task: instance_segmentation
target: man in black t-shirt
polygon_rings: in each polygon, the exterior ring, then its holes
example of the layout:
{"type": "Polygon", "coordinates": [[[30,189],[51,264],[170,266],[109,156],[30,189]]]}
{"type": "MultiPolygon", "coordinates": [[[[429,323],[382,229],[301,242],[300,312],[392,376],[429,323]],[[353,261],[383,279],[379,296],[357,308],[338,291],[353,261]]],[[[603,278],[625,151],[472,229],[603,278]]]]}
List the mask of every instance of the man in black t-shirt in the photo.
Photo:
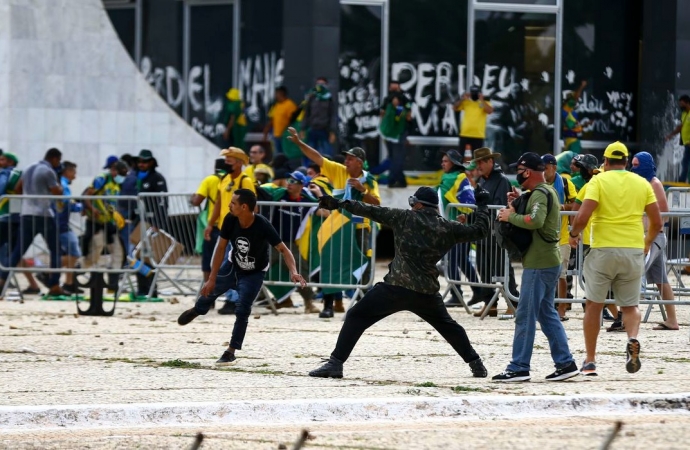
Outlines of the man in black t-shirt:
{"type": "Polygon", "coordinates": [[[302,287],[307,286],[304,278],[298,273],[293,255],[281,240],[275,229],[265,217],[254,213],[257,199],[255,194],[247,189],[237,189],[232,197],[230,213],[224,218],[217,245],[213,255],[210,276],[201,289],[201,294],[194,307],[182,313],[178,319],[178,324],[186,325],[200,315],[205,315],[218,297],[230,289],[237,290],[239,297],[235,312],[236,318],[228,349],[215,364],[219,365],[231,365],[236,361],[235,350],[241,349],[245,334],[252,305],[260,290],[269,266],[269,244],[282,254],[290,273],[290,279],[302,287]],[[228,242],[232,242],[232,249],[225,260],[224,256],[228,242]]]}

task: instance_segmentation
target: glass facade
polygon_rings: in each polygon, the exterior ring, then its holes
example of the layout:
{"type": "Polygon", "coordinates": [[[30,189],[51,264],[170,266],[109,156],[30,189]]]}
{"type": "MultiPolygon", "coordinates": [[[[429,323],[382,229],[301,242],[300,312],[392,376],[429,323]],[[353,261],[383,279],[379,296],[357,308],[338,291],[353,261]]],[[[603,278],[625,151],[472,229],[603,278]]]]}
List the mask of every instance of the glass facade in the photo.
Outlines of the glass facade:
{"type": "MultiPolygon", "coordinates": [[[[341,146],[362,145],[374,159],[379,159],[378,108],[387,88],[380,85],[382,78],[397,79],[413,102],[413,118],[410,124],[407,169],[421,171],[439,170],[440,148],[456,145],[461,118],[452,106],[471,83],[467,80],[468,0],[395,0],[351,4],[343,0],[340,13],[340,75],[338,92],[341,146]],[[389,64],[382,68],[382,49],[387,50],[389,64]]],[[[232,0],[225,2],[194,0],[132,0],[141,10],[142,30],[136,30],[134,8],[108,9],[109,17],[133,59],[140,44],[139,67],[154,88],[172,108],[212,142],[223,145],[219,138],[222,127],[217,114],[229,87],[238,87],[244,100],[250,133],[262,131],[275,87],[283,83],[283,10],[286,0],[238,1],[240,21],[232,0]]],[[[554,131],[556,14],[476,10],[475,14],[474,81],[491,101],[495,110],[488,120],[486,143],[504,155],[504,163],[512,162],[522,151],[552,152],[554,131]]],[[[582,125],[582,147],[596,149],[613,140],[637,141],[638,89],[643,0],[563,0],[562,98],[587,82],[575,111],[582,125]]],[[[556,0],[481,0],[482,7],[505,4],[556,6],[556,0]]],[[[291,97],[298,103],[304,93],[291,91],[291,97]]]]}

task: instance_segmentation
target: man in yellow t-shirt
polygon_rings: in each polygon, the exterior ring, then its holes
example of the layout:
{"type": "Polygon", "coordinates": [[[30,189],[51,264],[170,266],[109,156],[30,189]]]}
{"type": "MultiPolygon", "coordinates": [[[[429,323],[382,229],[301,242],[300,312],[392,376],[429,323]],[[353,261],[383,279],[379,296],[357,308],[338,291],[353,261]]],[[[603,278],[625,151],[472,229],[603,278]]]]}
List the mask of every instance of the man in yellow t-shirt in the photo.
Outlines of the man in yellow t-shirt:
{"type": "MultiPolygon", "coordinates": [[[[323,157],[318,151],[308,145],[300,139],[297,130],[289,127],[288,131],[290,135],[288,139],[299,147],[303,154],[321,168],[321,175],[329,179],[333,187],[332,196],[341,199],[351,199],[375,205],[380,205],[381,201],[377,182],[372,175],[365,171],[363,167],[366,160],[366,154],[364,150],[358,147],[342,152],[345,156],[344,164],[340,164],[323,157]]],[[[367,255],[369,248],[369,239],[370,223],[369,219],[365,219],[356,224],[356,240],[363,254],[367,255]]],[[[333,309],[334,294],[324,294],[324,309],[319,317],[332,317],[333,309]]],[[[344,311],[341,306],[336,305],[335,312],[344,311]]]]}
{"type": "Polygon", "coordinates": [[[283,153],[281,139],[285,130],[290,124],[292,115],[298,109],[296,104],[292,100],[288,98],[288,92],[286,86],[278,86],[275,91],[275,102],[268,112],[268,116],[269,120],[265,126],[263,132],[264,141],[267,140],[269,130],[273,129],[272,136],[274,147],[274,154],[283,153]]]}
{"type": "MultiPolygon", "coordinates": [[[[211,219],[218,195],[218,187],[221,181],[227,174],[227,170],[224,157],[215,160],[214,174],[208,176],[203,179],[195,194],[192,195],[190,202],[193,206],[200,206],[206,200],[204,211],[207,218],[206,224],[211,219]]],[[[211,260],[219,234],[219,230],[215,228],[211,232],[210,239],[204,241],[202,248],[202,255],[201,264],[204,282],[208,280],[209,275],[211,271],[211,260]]]]}
{"type": "Polygon", "coordinates": [[[463,115],[461,120],[460,137],[460,150],[463,151],[469,149],[473,151],[484,146],[484,141],[486,134],[486,124],[488,115],[493,112],[493,108],[490,102],[484,98],[479,86],[473,84],[468,92],[464,93],[462,99],[457,101],[454,106],[455,111],[462,111],[463,115]]]}
{"type": "Polygon", "coordinates": [[[684,147],[684,152],[681,165],[680,172],[678,179],[679,182],[688,183],[688,173],[690,166],[690,96],[686,95],[682,95],[679,99],[679,106],[681,110],[681,122],[666,138],[667,141],[671,139],[675,135],[680,133],[680,142],[684,147]]]}
{"type": "Polygon", "coordinates": [[[613,289],[615,301],[621,308],[628,338],[626,349],[627,356],[626,369],[630,374],[640,370],[640,343],[637,339],[640,321],[639,301],[641,281],[644,274],[644,261],[652,243],[661,229],[662,221],[655,195],[649,182],[641,177],[625,170],[629,153],[625,145],[616,141],[607,147],[604,153],[604,172],[593,178],[588,184],[583,203],[574,220],[570,233],[570,244],[576,246],[583,230],[591,217],[591,248],[584,262],[586,306],[583,324],[586,352],[582,373],[586,375],[596,375],[595,355],[602,310],[609,289],[613,289]],[[646,237],[641,217],[646,213],[649,223],[646,237]]]}

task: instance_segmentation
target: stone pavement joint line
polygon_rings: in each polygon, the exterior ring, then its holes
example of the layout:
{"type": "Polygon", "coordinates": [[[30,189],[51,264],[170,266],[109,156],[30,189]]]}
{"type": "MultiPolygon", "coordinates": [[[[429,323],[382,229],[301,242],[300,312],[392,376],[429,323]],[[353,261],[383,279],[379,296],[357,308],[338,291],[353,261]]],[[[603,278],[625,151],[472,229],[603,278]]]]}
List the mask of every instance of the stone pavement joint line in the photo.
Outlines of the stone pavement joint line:
{"type": "Polygon", "coordinates": [[[469,396],[461,398],[369,399],[348,399],[182,403],[168,403],[10,407],[0,407],[0,432],[56,428],[131,427],[152,427],[176,425],[217,424],[253,425],[266,423],[285,424],[312,422],[406,421],[411,420],[462,418],[468,419],[545,417],[560,416],[647,414],[690,414],[690,393],[665,395],[661,394],[631,395],[525,396],[469,396]]]}

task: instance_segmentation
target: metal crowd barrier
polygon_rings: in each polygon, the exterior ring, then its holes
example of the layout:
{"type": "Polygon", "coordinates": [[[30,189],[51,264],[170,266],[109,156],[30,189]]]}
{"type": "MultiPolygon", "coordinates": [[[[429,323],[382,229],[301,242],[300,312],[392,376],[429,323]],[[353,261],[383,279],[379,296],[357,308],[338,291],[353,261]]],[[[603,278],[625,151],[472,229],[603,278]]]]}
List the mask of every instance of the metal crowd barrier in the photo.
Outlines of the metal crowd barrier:
{"type": "MultiPolygon", "coordinates": [[[[690,267],[690,259],[687,255],[690,251],[690,209],[678,209],[677,205],[670,212],[662,213],[662,218],[668,219],[664,228],[667,238],[666,271],[674,293],[674,300],[662,300],[657,286],[646,284],[640,287],[640,305],[648,305],[643,322],[648,320],[654,306],[658,305],[665,321],[664,305],[682,306],[690,305],[690,288],[683,283],[681,267],[690,267]]],[[[492,253],[483,259],[490,261],[489,267],[492,271],[489,277],[479,276],[481,283],[470,282],[471,275],[463,270],[454,273],[448,269],[452,266],[450,260],[453,256],[451,251],[443,258],[444,276],[448,285],[443,295],[445,297],[451,289],[457,293],[461,286],[476,287],[488,287],[495,291],[489,304],[490,308],[497,300],[498,295],[502,294],[511,308],[510,301],[518,301],[509,288],[509,278],[510,268],[521,269],[521,263],[510,261],[506,251],[500,249],[501,258],[492,253]]],[[[568,275],[573,277],[572,292],[573,298],[556,298],[555,303],[585,303],[584,293],[585,281],[582,275],[585,256],[585,248],[581,239],[576,252],[576,263],[574,268],[567,271],[568,275]]],[[[470,274],[478,275],[474,262],[482,259],[480,252],[483,248],[493,249],[495,244],[494,227],[496,223],[492,214],[489,237],[485,239],[487,245],[476,244],[476,259],[468,258],[472,265],[467,268],[470,274]]],[[[461,207],[475,209],[474,205],[460,204],[448,204],[446,210],[446,215],[451,208],[461,207]]],[[[561,211],[561,217],[576,216],[576,211],[561,211]]],[[[690,192],[689,188],[671,188],[678,192],[690,192]]],[[[497,210],[504,207],[491,205],[490,210],[497,210]]],[[[605,304],[615,304],[615,300],[607,300],[605,304]]],[[[466,311],[471,311],[463,301],[466,311]]],[[[456,263],[456,267],[462,264],[456,263]]],[[[518,285],[520,280],[516,278],[518,285]]]]}
{"type": "Polygon", "coordinates": [[[60,286],[60,277],[64,274],[61,293],[67,292],[66,299],[85,300],[83,287],[90,290],[90,308],[84,311],[77,306],[80,313],[87,315],[112,315],[121,292],[121,275],[138,270],[128,264],[120,233],[128,220],[140,220],[137,210],[141,210],[138,197],[108,196],[63,196],[13,195],[0,197],[0,202],[9,205],[8,213],[0,219],[0,271],[4,281],[0,295],[23,300],[23,294],[16,273],[24,273],[30,284],[35,284],[33,273],[40,273],[36,277],[51,290],[60,286]],[[102,309],[102,296],[104,287],[114,292],[113,307],[109,312],[102,309]],[[89,272],[89,280],[86,284],[79,281],[78,275],[89,272]],[[108,278],[107,282],[102,281],[104,273],[108,278]],[[122,210],[122,202],[127,202],[127,206],[122,210]]]}

